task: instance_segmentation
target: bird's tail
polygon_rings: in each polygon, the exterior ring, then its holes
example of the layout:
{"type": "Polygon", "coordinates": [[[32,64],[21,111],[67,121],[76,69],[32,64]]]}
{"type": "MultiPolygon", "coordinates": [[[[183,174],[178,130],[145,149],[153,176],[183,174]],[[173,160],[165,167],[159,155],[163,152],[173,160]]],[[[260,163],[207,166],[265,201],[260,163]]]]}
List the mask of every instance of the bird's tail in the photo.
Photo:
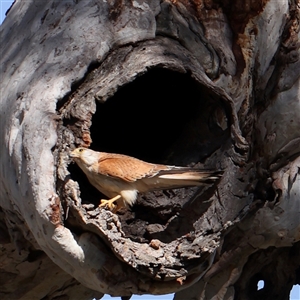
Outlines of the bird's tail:
{"type": "Polygon", "coordinates": [[[180,167],[174,167],[168,170],[163,170],[151,178],[147,178],[147,182],[148,188],[151,188],[152,190],[159,189],[169,189],[187,187],[204,185],[211,184],[220,179],[223,173],[222,171],[200,170],[188,168],[180,167]]]}

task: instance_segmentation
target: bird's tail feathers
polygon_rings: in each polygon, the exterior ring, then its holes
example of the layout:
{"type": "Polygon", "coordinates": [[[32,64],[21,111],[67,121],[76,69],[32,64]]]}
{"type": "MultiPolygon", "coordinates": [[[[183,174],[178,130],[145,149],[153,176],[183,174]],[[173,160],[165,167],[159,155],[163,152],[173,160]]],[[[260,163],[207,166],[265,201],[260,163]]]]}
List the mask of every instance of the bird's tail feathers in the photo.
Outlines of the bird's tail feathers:
{"type": "Polygon", "coordinates": [[[185,171],[181,172],[176,172],[171,173],[161,174],[158,177],[162,179],[184,180],[189,181],[193,181],[204,182],[208,183],[208,180],[212,182],[217,180],[221,177],[221,173],[219,172],[205,171],[185,171]]]}
{"type": "Polygon", "coordinates": [[[147,186],[154,190],[159,188],[160,189],[168,189],[186,187],[198,186],[207,184],[211,184],[218,180],[222,176],[223,172],[219,171],[201,170],[197,170],[189,168],[175,168],[177,169],[164,170],[155,176],[146,180],[147,186]]]}

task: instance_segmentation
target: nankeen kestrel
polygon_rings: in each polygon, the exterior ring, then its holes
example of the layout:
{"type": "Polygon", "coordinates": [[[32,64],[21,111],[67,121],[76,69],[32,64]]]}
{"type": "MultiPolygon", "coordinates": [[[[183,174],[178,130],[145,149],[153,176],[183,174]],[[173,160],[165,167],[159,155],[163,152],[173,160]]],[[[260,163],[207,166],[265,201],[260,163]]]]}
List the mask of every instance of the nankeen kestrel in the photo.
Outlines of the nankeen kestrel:
{"type": "Polygon", "coordinates": [[[191,186],[197,186],[213,182],[221,177],[220,172],[193,169],[188,167],[181,167],[148,163],[143,161],[126,155],[98,152],[85,148],[80,147],[72,151],[70,155],[86,175],[90,183],[102,193],[112,199],[106,200],[101,200],[100,207],[108,207],[111,211],[115,212],[121,208],[133,205],[136,201],[138,193],[142,193],[155,190],[159,190],[179,188],[191,186]]]}

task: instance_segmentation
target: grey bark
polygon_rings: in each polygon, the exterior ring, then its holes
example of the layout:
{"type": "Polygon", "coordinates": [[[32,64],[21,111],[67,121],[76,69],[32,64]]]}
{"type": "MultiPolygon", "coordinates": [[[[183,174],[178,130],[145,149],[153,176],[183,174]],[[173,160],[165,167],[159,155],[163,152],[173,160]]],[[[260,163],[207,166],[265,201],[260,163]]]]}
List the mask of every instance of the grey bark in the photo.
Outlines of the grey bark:
{"type": "Polygon", "coordinates": [[[129,296],[133,294],[160,294],[176,292],[175,299],[286,299],[292,284],[300,283],[299,233],[300,229],[300,175],[299,40],[299,4],[295,1],[131,1],[16,1],[1,28],[1,149],[0,166],[1,246],[0,291],[1,299],[51,299],[62,297],[88,299],[99,298],[105,293],[116,296],[129,296]],[[85,146],[100,151],[123,153],[154,162],[225,170],[222,179],[215,184],[202,189],[192,188],[141,194],[133,209],[114,214],[97,206],[102,195],[92,187],[69,157],[70,150],[79,146],[85,146]],[[256,287],[258,280],[266,280],[265,288],[258,292],[256,287]]]}

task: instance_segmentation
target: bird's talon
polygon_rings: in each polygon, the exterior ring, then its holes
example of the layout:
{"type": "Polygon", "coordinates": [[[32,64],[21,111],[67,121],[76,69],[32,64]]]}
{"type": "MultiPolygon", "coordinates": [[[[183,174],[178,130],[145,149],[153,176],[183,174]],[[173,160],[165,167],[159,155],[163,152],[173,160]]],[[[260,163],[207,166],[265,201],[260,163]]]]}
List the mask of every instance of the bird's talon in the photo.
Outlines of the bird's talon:
{"type": "Polygon", "coordinates": [[[99,207],[108,207],[109,210],[113,212],[116,212],[118,210],[118,206],[113,203],[117,201],[117,200],[121,198],[121,196],[119,195],[116,196],[108,200],[106,200],[102,199],[100,202],[99,207]]]}
{"type": "Polygon", "coordinates": [[[101,200],[101,202],[99,206],[100,207],[107,208],[111,211],[113,211],[115,209],[115,205],[111,202],[108,200],[101,200]]]}

